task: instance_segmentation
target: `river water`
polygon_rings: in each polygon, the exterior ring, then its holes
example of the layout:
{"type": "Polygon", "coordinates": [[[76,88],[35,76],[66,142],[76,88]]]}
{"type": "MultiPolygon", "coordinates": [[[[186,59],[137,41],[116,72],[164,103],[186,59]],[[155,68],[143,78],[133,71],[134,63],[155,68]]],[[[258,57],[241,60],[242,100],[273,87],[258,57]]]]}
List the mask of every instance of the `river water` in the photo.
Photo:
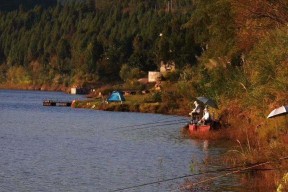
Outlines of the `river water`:
{"type": "MultiPolygon", "coordinates": [[[[89,191],[93,192],[126,191],[156,192],[179,191],[179,187],[188,179],[192,181],[199,181],[199,176],[170,180],[170,179],[192,174],[211,169],[202,162],[207,158],[213,158],[227,150],[221,145],[213,145],[204,141],[197,141],[185,138],[181,133],[180,128],[184,123],[178,125],[172,122],[169,126],[169,122],[183,120],[183,117],[149,114],[118,112],[107,112],[94,110],[78,109],[67,107],[43,107],[41,102],[45,99],[65,100],[84,99],[80,95],[69,95],[59,92],[0,90],[0,192],[23,191],[65,191],[70,192],[89,191]],[[162,122],[162,126],[158,123],[156,127],[156,122],[162,122]]],[[[241,191],[237,176],[231,176],[227,178],[221,178],[210,183],[199,191],[241,191]]]]}

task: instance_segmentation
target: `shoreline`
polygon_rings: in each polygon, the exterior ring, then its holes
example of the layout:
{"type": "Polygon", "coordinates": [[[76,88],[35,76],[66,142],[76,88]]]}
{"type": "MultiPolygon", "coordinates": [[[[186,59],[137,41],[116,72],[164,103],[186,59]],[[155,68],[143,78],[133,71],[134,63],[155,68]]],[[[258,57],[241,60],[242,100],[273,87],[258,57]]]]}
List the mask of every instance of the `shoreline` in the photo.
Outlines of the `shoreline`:
{"type": "MultiPolygon", "coordinates": [[[[70,107],[76,108],[80,108],[96,110],[110,111],[127,112],[151,113],[153,114],[174,115],[185,117],[188,114],[187,111],[178,109],[178,110],[169,111],[167,107],[163,107],[160,102],[148,103],[139,103],[135,104],[135,103],[132,104],[128,102],[125,102],[121,104],[119,103],[112,103],[106,104],[103,102],[98,98],[89,98],[87,97],[88,93],[83,96],[87,98],[83,100],[78,100],[70,107]]],[[[63,92],[67,94],[70,94],[70,90],[68,87],[60,86],[50,86],[46,85],[38,86],[26,85],[28,86],[14,85],[10,85],[12,84],[6,85],[0,84],[0,90],[12,90],[35,91],[48,91],[63,92]]]]}
{"type": "Polygon", "coordinates": [[[0,84],[0,91],[1,89],[6,90],[21,90],[38,91],[50,91],[61,92],[61,91],[66,93],[70,93],[70,91],[68,87],[57,85],[59,86],[43,85],[24,85],[6,84],[0,84]]]}
{"type": "Polygon", "coordinates": [[[100,101],[100,99],[90,98],[91,99],[88,98],[84,100],[76,100],[71,106],[71,107],[76,108],[80,108],[96,110],[110,111],[125,112],[130,112],[149,113],[156,114],[171,115],[175,115],[183,117],[187,117],[188,112],[185,110],[181,110],[180,108],[172,110],[169,110],[166,105],[159,102],[147,103],[130,103],[129,101],[122,103],[110,103],[108,104],[104,102],[100,101]]]}

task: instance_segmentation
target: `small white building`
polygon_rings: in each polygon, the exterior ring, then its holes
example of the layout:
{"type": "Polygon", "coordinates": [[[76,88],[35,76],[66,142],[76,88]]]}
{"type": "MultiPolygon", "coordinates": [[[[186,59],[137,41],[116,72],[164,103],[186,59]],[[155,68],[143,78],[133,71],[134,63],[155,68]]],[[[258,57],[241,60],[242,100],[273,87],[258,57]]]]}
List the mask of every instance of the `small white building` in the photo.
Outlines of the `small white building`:
{"type": "Polygon", "coordinates": [[[88,90],[83,88],[73,87],[72,87],[70,91],[71,94],[87,94],[88,92],[88,90]]]}
{"type": "Polygon", "coordinates": [[[161,78],[161,73],[156,71],[149,71],[148,74],[148,81],[149,83],[156,82],[161,78]]]}

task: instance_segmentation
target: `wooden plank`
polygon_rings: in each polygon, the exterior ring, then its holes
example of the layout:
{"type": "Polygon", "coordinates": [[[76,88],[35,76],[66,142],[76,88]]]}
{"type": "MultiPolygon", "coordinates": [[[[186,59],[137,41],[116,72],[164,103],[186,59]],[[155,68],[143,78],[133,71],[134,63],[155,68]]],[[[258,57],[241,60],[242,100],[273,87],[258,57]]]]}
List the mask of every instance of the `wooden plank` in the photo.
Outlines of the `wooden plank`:
{"type": "Polygon", "coordinates": [[[67,101],[58,101],[48,100],[44,100],[43,102],[43,106],[67,106],[68,107],[69,106],[70,107],[72,103],[73,102],[67,101]]]}

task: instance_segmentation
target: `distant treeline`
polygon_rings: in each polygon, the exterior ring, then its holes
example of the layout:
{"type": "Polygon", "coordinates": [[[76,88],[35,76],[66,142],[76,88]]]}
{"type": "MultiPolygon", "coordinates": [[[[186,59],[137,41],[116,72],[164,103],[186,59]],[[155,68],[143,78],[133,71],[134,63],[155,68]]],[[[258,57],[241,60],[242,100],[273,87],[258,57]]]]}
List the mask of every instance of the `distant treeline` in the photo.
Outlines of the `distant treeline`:
{"type": "Polygon", "coordinates": [[[119,80],[119,73],[123,65],[132,69],[136,68],[141,71],[156,70],[161,61],[175,61],[180,68],[186,65],[193,65],[196,61],[196,56],[200,54],[201,48],[194,40],[192,30],[183,27],[189,20],[193,11],[193,3],[188,0],[174,0],[169,1],[159,0],[138,1],[126,0],[122,1],[89,0],[85,1],[65,1],[47,9],[38,5],[29,10],[21,9],[10,12],[0,13],[0,60],[1,66],[0,71],[1,75],[0,82],[6,81],[23,82],[36,84],[49,83],[59,83],[70,84],[88,81],[107,80],[119,80]]]}
{"type": "Polygon", "coordinates": [[[184,94],[195,95],[192,91],[215,97],[234,98],[243,91],[253,91],[253,97],[266,95],[271,100],[276,101],[274,97],[269,97],[268,91],[280,93],[278,89],[286,90],[286,70],[281,70],[287,67],[287,42],[288,4],[286,0],[277,0],[272,2],[268,0],[192,0],[92,0],[74,1],[60,1],[54,6],[48,7],[37,5],[30,9],[20,8],[14,11],[0,12],[0,84],[8,83],[30,85],[62,85],[67,86],[89,82],[108,82],[139,78],[150,70],[157,70],[161,61],[175,61],[177,73],[173,78],[183,83],[181,89],[191,91],[184,94]],[[183,89],[187,86],[191,88],[183,89]]]}

